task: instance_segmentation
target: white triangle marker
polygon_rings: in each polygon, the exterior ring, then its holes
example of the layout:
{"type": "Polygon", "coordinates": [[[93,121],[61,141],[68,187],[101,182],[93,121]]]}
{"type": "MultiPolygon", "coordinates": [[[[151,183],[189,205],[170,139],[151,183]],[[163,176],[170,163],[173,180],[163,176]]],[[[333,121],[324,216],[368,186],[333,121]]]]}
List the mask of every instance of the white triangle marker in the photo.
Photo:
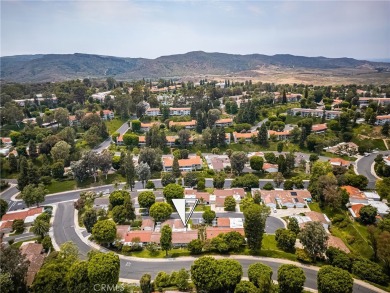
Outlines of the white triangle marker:
{"type": "Polygon", "coordinates": [[[186,199],[172,199],[172,201],[175,207],[184,226],[186,227],[189,220],[195,208],[198,201],[198,199],[194,199],[188,200],[194,203],[194,205],[192,206],[190,211],[188,217],[186,217],[186,199]]]}

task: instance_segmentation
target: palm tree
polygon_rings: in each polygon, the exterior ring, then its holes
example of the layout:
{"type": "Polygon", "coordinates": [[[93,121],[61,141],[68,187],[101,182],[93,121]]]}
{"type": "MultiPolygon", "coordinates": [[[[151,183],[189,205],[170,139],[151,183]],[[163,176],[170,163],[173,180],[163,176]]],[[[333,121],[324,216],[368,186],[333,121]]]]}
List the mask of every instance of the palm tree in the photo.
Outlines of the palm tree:
{"type": "Polygon", "coordinates": [[[31,229],[34,234],[42,238],[43,239],[44,237],[49,231],[50,226],[48,222],[41,220],[35,220],[32,229],[31,229]]]}

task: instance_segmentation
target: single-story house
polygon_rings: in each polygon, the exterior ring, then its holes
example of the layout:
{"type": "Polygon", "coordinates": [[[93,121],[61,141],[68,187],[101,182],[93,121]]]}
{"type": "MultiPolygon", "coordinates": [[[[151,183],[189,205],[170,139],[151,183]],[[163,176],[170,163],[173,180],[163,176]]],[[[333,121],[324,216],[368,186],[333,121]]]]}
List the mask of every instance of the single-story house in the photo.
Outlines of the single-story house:
{"type": "Polygon", "coordinates": [[[221,127],[225,127],[230,126],[233,124],[233,119],[231,118],[222,118],[224,119],[220,119],[215,122],[215,126],[221,127]]]}
{"type": "Polygon", "coordinates": [[[227,167],[231,167],[230,158],[226,155],[206,155],[205,158],[207,162],[209,169],[211,169],[215,171],[222,171],[227,167]]]}
{"type": "Polygon", "coordinates": [[[311,201],[312,198],[310,192],[307,190],[259,190],[260,195],[262,200],[264,204],[271,207],[275,207],[277,205],[280,207],[294,208],[295,207],[299,208],[303,208],[307,206],[307,201],[311,201]]]}
{"type": "Polygon", "coordinates": [[[327,130],[327,126],[324,122],[324,124],[316,124],[312,125],[312,129],[311,129],[313,133],[323,133],[327,130]]]}
{"type": "Polygon", "coordinates": [[[24,242],[20,248],[21,255],[25,255],[26,259],[29,261],[26,279],[26,282],[27,286],[31,286],[34,280],[36,275],[42,266],[44,262],[46,255],[44,252],[42,244],[36,243],[30,243],[24,242]]]}
{"type": "Polygon", "coordinates": [[[270,173],[277,173],[278,171],[278,165],[276,164],[264,163],[262,169],[264,171],[270,173]]]}
{"type": "Polygon", "coordinates": [[[180,122],[169,121],[169,128],[176,126],[180,126],[186,129],[195,129],[197,122],[196,120],[190,120],[192,121],[180,122]]]}
{"type": "Polygon", "coordinates": [[[367,204],[368,202],[368,200],[364,193],[357,188],[352,186],[348,186],[350,185],[346,186],[341,186],[342,189],[346,190],[349,195],[349,202],[352,204],[360,203],[367,204]]]}
{"type": "Polygon", "coordinates": [[[332,166],[336,166],[347,167],[352,164],[352,162],[345,160],[341,158],[332,158],[328,160],[332,166]]]}
{"type": "Polygon", "coordinates": [[[286,140],[290,138],[290,131],[286,130],[287,131],[280,131],[268,130],[268,138],[271,138],[271,136],[275,136],[277,139],[278,140],[286,140]]]}
{"type": "MultiPolygon", "coordinates": [[[[178,160],[180,170],[183,171],[193,171],[200,170],[202,167],[202,160],[200,156],[189,156],[188,159],[182,159],[178,160]]],[[[173,161],[173,156],[166,156],[162,158],[163,162],[163,170],[166,172],[172,171],[173,161]]]]}
{"type": "Polygon", "coordinates": [[[256,137],[258,133],[256,130],[255,132],[251,132],[243,133],[233,132],[233,138],[235,143],[237,143],[242,139],[246,142],[250,143],[251,141],[252,143],[252,137],[256,137]]]}

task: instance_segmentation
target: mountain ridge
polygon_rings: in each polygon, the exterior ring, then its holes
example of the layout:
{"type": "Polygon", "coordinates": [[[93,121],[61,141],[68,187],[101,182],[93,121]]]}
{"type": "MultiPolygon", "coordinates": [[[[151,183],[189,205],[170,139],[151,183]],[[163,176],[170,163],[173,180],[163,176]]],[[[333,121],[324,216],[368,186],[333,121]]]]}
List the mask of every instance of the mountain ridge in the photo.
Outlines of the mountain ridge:
{"type": "Polygon", "coordinates": [[[390,63],[361,60],[345,57],[338,58],[297,56],[289,54],[277,54],[273,55],[253,54],[241,55],[215,52],[211,53],[200,51],[194,51],[186,53],[162,56],[153,59],[109,56],[103,55],[82,53],[66,54],[44,54],[8,56],[0,57],[1,68],[0,77],[2,81],[11,82],[46,82],[59,81],[85,77],[101,79],[111,76],[119,80],[128,80],[144,78],[174,78],[188,76],[208,75],[247,74],[256,74],[256,70],[274,67],[282,69],[294,68],[330,70],[343,68],[354,70],[364,68],[373,72],[390,72],[390,63]]]}

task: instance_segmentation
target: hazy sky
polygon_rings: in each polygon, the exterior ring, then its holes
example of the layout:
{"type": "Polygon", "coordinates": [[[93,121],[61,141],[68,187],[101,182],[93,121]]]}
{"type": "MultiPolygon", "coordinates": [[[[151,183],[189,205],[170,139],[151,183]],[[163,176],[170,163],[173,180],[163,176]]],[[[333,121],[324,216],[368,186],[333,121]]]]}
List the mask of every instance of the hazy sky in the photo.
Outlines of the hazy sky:
{"type": "Polygon", "coordinates": [[[312,56],[368,58],[390,58],[390,1],[381,2],[375,1],[275,1],[271,2],[261,1],[64,1],[45,1],[1,1],[1,56],[47,53],[88,53],[114,56],[156,58],[160,56],[200,50],[208,52],[218,52],[244,54],[257,53],[270,55],[286,53],[295,55],[312,56]]]}

